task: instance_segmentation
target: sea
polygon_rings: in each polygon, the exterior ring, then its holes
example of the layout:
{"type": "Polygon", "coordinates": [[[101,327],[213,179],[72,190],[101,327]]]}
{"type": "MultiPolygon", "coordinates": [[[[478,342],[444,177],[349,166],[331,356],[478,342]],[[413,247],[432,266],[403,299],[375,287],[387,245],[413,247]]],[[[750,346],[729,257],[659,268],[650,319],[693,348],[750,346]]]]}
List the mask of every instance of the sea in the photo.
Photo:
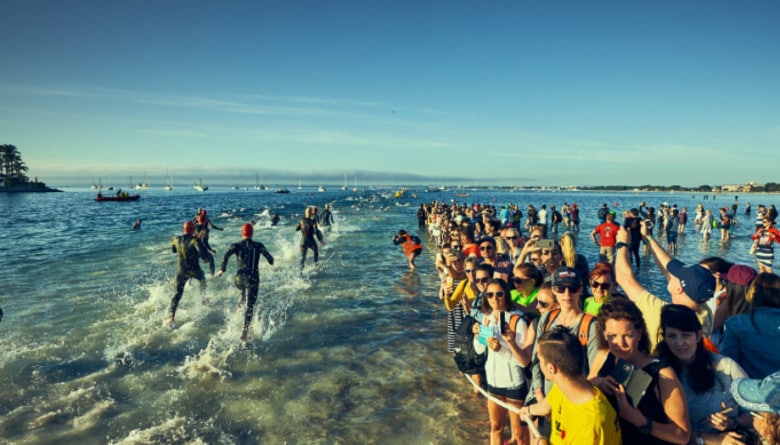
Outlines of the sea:
{"type": "MultiPolygon", "coordinates": [[[[737,218],[740,224],[731,242],[721,245],[717,230],[707,242],[693,228],[693,210],[700,201],[708,209],[732,205],[735,195],[704,196],[699,193],[611,193],[514,190],[407,190],[402,198],[395,198],[396,187],[370,187],[353,190],[290,187],[289,195],[251,189],[213,188],[205,192],[181,188],[143,190],[138,202],[94,202],[95,190],[73,187],[62,193],[0,195],[0,304],[5,314],[0,326],[0,443],[5,444],[460,444],[489,443],[489,422],[484,399],[474,393],[447,351],[445,307],[437,297],[439,281],[434,268],[435,243],[417,227],[415,213],[420,203],[441,202],[536,205],[579,204],[582,218],[579,248],[593,266],[598,260],[597,248],[589,238],[602,202],[619,212],[645,201],[654,208],[665,202],[688,208],[691,217],[685,233],[680,237],[678,259],[689,264],[711,255],[754,266],[749,250],[756,217],[742,213],[747,202],[780,205],[778,195],[740,195],[737,218]],[[231,243],[239,241],[241,224],[254,221],[254,240],[264,243],[276,261],[273,266],[260,262],[260,294],[248,344],[238,341],[244,314],[237,310],[238,290],[234,287],[235,259],[231,259],[224,277],[208,277],[205,295],[194,282],[186,286],[173,330],[165,326],[176,267],[171,241],[201,207],[222,231],[211,231],[217,266],[231,243]],[[330,203],[336,223],[325,235],[318,266],[312,266],[311,253],[302,272],[299,266],[300,233],[293,229],[307,206],[323,206],[330,203]],[[425,246],[416,271],[409,271],[401,248],[392,244],[392,237],[400,228],[421,236],[425,246]],[[274,212],[282,218],[276,227],[269,222],[274,212]],[[130,230],[138,218],[143,220],[140,230],[130,230]]],[[[666,295],[664,280],[649,257],[637,272],[639,280],[658,295],[666,295]]]]}

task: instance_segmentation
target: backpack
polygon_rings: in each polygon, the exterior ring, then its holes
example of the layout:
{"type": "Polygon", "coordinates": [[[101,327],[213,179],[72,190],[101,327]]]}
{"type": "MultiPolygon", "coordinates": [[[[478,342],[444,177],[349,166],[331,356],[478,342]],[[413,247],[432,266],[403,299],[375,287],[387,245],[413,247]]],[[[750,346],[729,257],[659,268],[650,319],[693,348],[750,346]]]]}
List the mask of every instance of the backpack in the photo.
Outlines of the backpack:
{"type": "MultiPolygon", "coordinates": [[[[580,343],[583,348],[586,348],[589,340],[589,330],[591,322],[596,318],[592,314],[584,313],[580,321],[578,328],[577,336],[580,343]]],[[[547,332],[551,327],[553,322],[560,313],[560,309],[556,309],[550,313],[546,322],[543,332],[547,332]]]]}
{"type": "Polygon", "coordinates": [[[462,373],[469,374],[475,374],[482,373],[487,359],[487,351],[481,354],[476,353],[473,342],[474,335],[472,331],[473,327],[477,322],[472,316],[466,316],[462,321],[460,326],[456,329],[453,347],[455,352],[453,358],[458,368],[462,373]]]}

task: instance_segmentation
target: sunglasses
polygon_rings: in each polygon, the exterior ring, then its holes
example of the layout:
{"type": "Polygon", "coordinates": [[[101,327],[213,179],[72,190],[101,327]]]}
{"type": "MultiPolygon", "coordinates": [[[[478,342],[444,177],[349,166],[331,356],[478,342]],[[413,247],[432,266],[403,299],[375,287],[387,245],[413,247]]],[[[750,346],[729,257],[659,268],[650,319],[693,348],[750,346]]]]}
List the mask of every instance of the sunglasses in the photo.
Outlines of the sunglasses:
{"type": "Polygon", "coordinates": [[[506,239],[509,240],[515,240],[519,238],[516,236],[507,236],[506,239]]]}
{"type": "Polygon", "coordinates": [[[487,245],[483,246],[480,246],[480,251],[484,251],[493,250],[495,249],[495,247],[491,245],[487,245]]]}
{"type": "Polygon", "coordinates": [[[472,273],[476,270],[474,269],[464,269],[464,272],[468,274],[472,273]]]}
{"type": "Polygon", "coordinates": [[[591,288],[603,290],[605,291],[610,289],[611,285],[611,283],[607,282],[602,283],[594,281],[591,284],[591,288]]]}
{"type": "Polygon", "coordinates": [[[540,251],[541,255],[550,255],[554,252],[551,250],[550,250],[545,249],[540,251]]]}
{"type": "Polygon", "coordinates": [[[486,284],[489,280],[490,282],[490,278],[475,278],[475,283],[482,284],[486,284]]]}
{"type": "Polygon", "coordinates": [[[524,282],[528,280],[530,278],[514,277],[513,280],[515,284],[520,285],[524,282]]]}
{"type": "Polygon", "coordinates": [[[545,309],[551,306],[552,304],[552,302],[546,302],[541,300],[537,300],[537,303],[540,308],[545,309]]]}
{"type": "Polygon", "coordinates": [[[565,286],[553,286],[553,290],[557,293],[563,294],[568,290],[571,294],[575,293],[579,291],[579,286],[569,285],[565,286]]]}
{"type": "Polygon", "coordinates": [[[485,292],[484,294],[487,298],[491,299],[496,298],[504,298],[506,292],[500,291],[496,292],[485,292]]]}
{"type": "Polygon", "coordinates": [[[461,249],[462,246],[460,245],[453,245],[452,244],[451,249],[461,249]]]}

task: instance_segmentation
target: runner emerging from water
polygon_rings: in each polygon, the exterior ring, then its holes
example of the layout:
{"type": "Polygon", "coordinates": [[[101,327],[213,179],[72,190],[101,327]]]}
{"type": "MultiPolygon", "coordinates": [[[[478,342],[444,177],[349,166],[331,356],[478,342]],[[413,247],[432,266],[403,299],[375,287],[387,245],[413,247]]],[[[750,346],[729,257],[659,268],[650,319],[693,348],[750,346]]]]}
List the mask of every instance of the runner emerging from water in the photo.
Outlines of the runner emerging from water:
{"type": "Polygon", "coordinates": [[[315,237],[319,242],[319,244],[324,245],[322,234],[318,227],[316,220],[312,216],[312,207],[306,207],[304,218],[299,221],[296,227],[296,231],[302,231],[302,236],[300,245],[301,253],[301,259],[300,263],[301,269],[304,267],[308,249],[312,249],[314,257],[313,259],[315,267],[318,262],[318,246],[315,237]]]}
{"type": "Polygon", "coordinates": [[[171,301],[168,321],[168,325],[173,325],[178,304],[182,296],[185,285],[189,279],[194,278],[200,281],[200,286],[201,294],[205,293],[206,282],[204,273],[199,264],[199,260],[208,261],[207,250],[200,239],[195,236],[195,225],[190,221],[186,221],[183,226],[183,230],[184,234],[174,237],[172,245],[172,252],[177,254],[178,260],[178,268],[174,283],[175,285],[175,294],[171,301]]]}
{"type": "Polygon", "coordinates": [[[231,245],[224,256],[217,276],[221,277],[224,273],[230,256],[235,254],[237,259],[237,271],[235,277],[235,283],[241,294],[240,305],[246,304],[246,309],[243,328],[240,340],[245,342],[253,316],[253,309],[258,296],[259,274],[258,268],[260,256],[264,256],[270,265],[274,265],[274,260],[263,244],[252,240],[253,228],[251,224],[243,224],[242,229],[242,241],[231,245]]]}

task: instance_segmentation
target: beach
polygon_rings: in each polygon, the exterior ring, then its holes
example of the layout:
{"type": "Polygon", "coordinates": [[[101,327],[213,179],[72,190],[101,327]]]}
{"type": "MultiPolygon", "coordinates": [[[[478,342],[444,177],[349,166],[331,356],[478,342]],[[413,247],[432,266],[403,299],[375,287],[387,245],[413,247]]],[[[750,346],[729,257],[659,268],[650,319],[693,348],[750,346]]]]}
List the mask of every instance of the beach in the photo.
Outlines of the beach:
{"type": "MultiPolygon", "coordinates": [[[[396,199],[392,188],[374,188],[355,192],[329,187],[327,192],[289,187],[294,192],[282,196],[271,191],[212,189],[208,191],[150,189],[136,202],[94,202],[94,192],[85,188],[61,193],[0,195],[0,207],[7,218],[1,237],[0,305],[5,312],[0,335],[0,443],[31,444],[80,443],[329,444],[378,443],[487,443],[489,426],[483,398],[474,395],[447,352],[444,304],[437,297],[439,282],[433,266],[435,245],[426,233],[418,231],[415,213],[420,204],[432,201],[501,204],[560,205],[578,203],[582,220],[578,251],[595,265],[598,251],[590,239],[598,207],[605,202],[619,213],[644,201],[653,207],[665,202],[689,209],[689,226],[679,240],[679,259],[688,264],[712,255],[755,266],[748,252],[756,218],[742,214],[746,203],[780,204],[777,195],[739,195],[738,227],[730,244],[720,245],[718,232],[706,243],[693,228],[693,211],[699,201],[714,211],[735,202],[733,194],[702,201],[701,194],[553,192],[486,190],[431,192],[409,188],[404,198],[396,199]],[[212,221],[225,230],[210,232],[217,267],[229,245],[240,240],[240,225],[255,220],[254,240],[263,242],[276,260],[274,265],[260,264],[260,295],[248,345],[238,342],[244,314],[237,311],[238,292],[233,283],[235,260],[231,260],[223,278],[209,278],[204,299],[193,282],[187,285],[177,315],[177,329],[164,327],[176,267],[170,241],[199,208],[206,208],[212,221]],[[308,204],[321,207],[330,202],[336,223],[324,236],[318,268],[311,267],[311,254],[302,274],[299,269],[299,234],[293,229],[308,204]],[[408,271],[401,249],[390,240],[400,228],[421,237],[425,246],[416,271],[408,271]],[[281,215],[279,226],[270,226],[271,212],[281,215]],[[129,229],[138,217],[144,219],[141,230],[129,229]]],[[[664,280],[649,257],[636,274],[641,282],[658,295],[666,296],[664,280]]]]}

